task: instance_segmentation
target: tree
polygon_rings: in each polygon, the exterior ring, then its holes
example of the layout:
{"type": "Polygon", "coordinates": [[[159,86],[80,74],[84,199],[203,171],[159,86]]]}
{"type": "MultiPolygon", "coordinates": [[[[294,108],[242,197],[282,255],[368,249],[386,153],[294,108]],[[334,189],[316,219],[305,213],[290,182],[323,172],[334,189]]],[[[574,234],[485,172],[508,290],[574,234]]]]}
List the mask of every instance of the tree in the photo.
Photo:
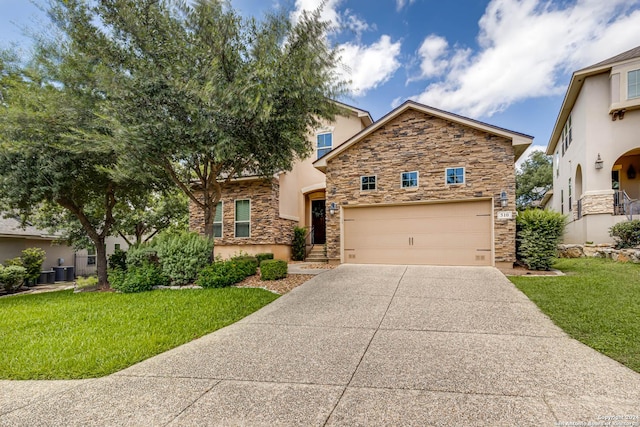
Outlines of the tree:
{"type": "Polygon", "coordinates": [[[541,201],[545,193],[551,189],[553,184],[552,165],[551,157],[547,156],[541,151],[533,151],[523,163],[520,169],[516,171],[516,196],[517,208],[521,210],[535,205],[541,201]]]}
{"type": "Polygon", "coordinates": [[[312,149],[307,138],[309,131],[318,126],[323,119],[331,120],[344,111],[332,101],[345,93],[345,83],[338,80],[335,68],[339,61],[338,52],[329,47],[324,36],[328,24],[320,21],[320,12],[305,14],[293,25],[285,14],[268,15],[261,21],[241,18],[226,2],[218,0],[200,0],[191,2],[143,0],[105,0],[88,3],[77,0],[57,0],[51,14],[59,26],[85,55],[93,55],[107,64],[114,73],[109,94],[110,115],[119,128],[132,162],[119,170],[136,171],[139,165],[144,165],[157,174],[168,176],[204,214],[205,234],[212,238],[215,210],[223,188],[233,178],[244,175],[272,176],[279,171],[290,170],[295,159],[308,157],[312,149]]]}
{"type": "Polygon", "coordinates": [[[106,98],[101,82],[105,69],[99,62],[78,52],[72,43],[38,41],[33,59],[27,65],[19,64],[6,54],[0,64],[0,91],[2,100],[0,118],[0,206],[19,214],[25,220],[40,208],[56,207],[77,222],[96,248],[97,272],[100,286],[108,287],[105,240],[112,232],[115,221],[113,213],[119,198],[132,192],[146,190],[136,180],[121,181],[114,177],[111,170],[118,164],[118,155],[113,146],[116,138],[108,122],[100,117],[106,98]]]}

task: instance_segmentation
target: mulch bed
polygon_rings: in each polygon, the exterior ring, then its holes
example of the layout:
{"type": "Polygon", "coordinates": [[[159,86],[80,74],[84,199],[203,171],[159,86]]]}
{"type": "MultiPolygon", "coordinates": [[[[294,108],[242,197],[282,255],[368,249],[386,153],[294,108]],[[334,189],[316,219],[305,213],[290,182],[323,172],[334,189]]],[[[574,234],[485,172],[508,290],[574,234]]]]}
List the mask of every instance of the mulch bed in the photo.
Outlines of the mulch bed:
{"type": "Polygon", "coordinates": [[[315,276],[313,275],[289,274],[285,279],[275,280],[261,280],[259,273],[249,277],[234,286],[239,287],[263,288],[278,294],[282,295],[288,292],[312,278],[315,276]]]}

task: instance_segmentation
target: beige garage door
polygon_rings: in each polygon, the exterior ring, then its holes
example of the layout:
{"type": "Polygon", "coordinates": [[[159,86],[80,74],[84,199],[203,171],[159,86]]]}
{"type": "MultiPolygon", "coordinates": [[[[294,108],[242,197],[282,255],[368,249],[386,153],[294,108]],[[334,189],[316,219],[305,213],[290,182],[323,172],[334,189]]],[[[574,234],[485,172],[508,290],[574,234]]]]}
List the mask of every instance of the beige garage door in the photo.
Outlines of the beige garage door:
{"type": "Polygon", "coordinates": [[[344,208],[344,263],[457,265],[492,265],[492,216],[491,201],[480,201],[436,204],[348,208],[344,208]]]}

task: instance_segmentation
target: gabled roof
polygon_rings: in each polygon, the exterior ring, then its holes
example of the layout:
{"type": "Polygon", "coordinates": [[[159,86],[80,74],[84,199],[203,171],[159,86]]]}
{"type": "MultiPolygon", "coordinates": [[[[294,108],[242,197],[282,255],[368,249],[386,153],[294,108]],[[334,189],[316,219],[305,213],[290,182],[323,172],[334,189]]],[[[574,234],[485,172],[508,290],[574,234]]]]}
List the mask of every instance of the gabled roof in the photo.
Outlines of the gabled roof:
{"type": "Polygon", "coordinates": [[[522,133],[512,131],[459,115],[434,108],[414,101],[409,100],[390,112],[379,120],[363,130],[330,152],[313,163],[316,168],[325,172],[327,165],[327,161],[335,157],[346,150],[351,146],[374,132],[383,126],[408,110],[414,110],[473,128],[495,135],[507,138],[511,140],[514,147],[516,161],[533,141],[533,137],[522,133]]]}
{"type": "Polygon", "coordinates": [[[356,114],[365,124],[365,126],[370,126],[373,122],[373,121],[372,117],[368,111],[360,109],[350,105],[337,101],[333,101],[340,106],[350,110],[356,114]]]}
{"type": "Polygon", "coordinates": [[[5,219],[0,212],[0,237],[28,238],[39,239],[54,240],[60,238],[46,231],[41,230],[27,223],[24,228],[22,226],[19,220],[10,217],[5,219]]]}
{"type": "Polygon", "coordinates": [[[551,155],[553,154],[565,123],[574,106],[586,78],[603,73],[609,73],[614,66],[623,64],[640,58],[640,46],[639,46],[622,53],[590,66],[574,72],[572,76],[547,146],[546,154],[551,155]]]}

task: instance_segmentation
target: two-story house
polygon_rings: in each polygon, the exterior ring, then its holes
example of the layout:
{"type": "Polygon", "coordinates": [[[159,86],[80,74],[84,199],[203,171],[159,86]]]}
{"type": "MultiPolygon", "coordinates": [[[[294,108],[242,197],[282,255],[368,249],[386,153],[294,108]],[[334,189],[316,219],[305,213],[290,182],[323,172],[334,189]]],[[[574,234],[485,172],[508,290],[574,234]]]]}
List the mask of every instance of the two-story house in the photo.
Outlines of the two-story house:
{"type": "Polygon", "coordinates": [[[632,202],[640,198],[640,108],[640,46],[601,62],[573,73],[571,80],[547,147],[546,154],[553,156],[553,192],[546,200],[546,206],[564,214],[569,218],[564,239],[564,243],[605,243],[613,241],[608,232],[611,226],[640,213],[640,205],[632,202]]]}
{"type": "MultiPolygon", "coordinates": [[[[216,219],[216,253],[225,256],[240,252],[273,252],[277,258],[289,259],[293,226],[307,227],[316,245],[325,245],[328,260],[335,263],[432,264],[437,265],[494,265],[498,263],[512,264],[515,260],[515,162],[532,141],[532,137],[413,102],[407,101],[374,123],[367,112],[351,107],[349,117],[337,117],[334,122],[315,130],[310,137],[316,149],[313,156],[297,163],[292,171],[279,174],[268,181],[253,176],[240,178],[224,188],[216,219]]],[[[204,222],[192,206],[190,224],[192,229],[201,230],[204,222]]]]}

